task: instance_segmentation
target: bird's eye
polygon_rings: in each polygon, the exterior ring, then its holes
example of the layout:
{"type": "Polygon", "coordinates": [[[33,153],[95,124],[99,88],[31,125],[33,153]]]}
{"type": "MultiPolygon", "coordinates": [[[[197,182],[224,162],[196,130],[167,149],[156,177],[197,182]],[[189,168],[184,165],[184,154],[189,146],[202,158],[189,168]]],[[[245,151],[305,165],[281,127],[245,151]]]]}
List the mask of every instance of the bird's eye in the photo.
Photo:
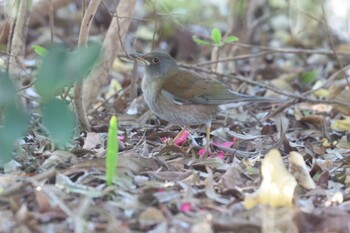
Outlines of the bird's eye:
{"type": "Polygon", "coordinates": [[[158,64],[160,62],[159,58],[156,57],[152,59],[152,63],[154,64],[158,64]]]}

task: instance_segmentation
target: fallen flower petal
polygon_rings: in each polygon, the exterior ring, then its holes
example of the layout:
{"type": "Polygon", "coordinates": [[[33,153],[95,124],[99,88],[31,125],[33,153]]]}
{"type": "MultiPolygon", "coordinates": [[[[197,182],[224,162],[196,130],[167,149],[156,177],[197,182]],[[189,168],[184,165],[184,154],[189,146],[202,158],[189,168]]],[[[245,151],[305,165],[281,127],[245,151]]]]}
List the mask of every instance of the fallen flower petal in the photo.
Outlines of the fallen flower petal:
{"type": "Polygon", "coordinates": [[[215,156],[216,158],[225,159],[225,152],[223,151],[219,151],[215,156]]]}
{"type": "Polygon", "coordinates": [[[233,146],[232,145],[235,143],[232,141],[228,141],[230,142],[217,143],[213,143],[213,145],[218,146],[225,147],[229,148],[233,146]]]}
{"type": "Polygon", "coordinates": [[[179,146],[183,144],[188,138],[188,136],[191,134],[187,131],[184,131],[180,138],[177,139],[175,143],[175,145],[179,146]]]}
{"type": "Polygon", "coordinates": [[[162,143],[167,143],[165,142],[169,139],[166,137],[162,137],[161,139],[162,143]]]}
{"type": "Polygon", "coordinates": [[[191,211],[193,208],[191,203],[189,202],[184,202],[186,203],[181,204],[180,209],[179,207],[180,212],[186,213],[187,212],[191,211]]]}
{"type": "Polygon", "coordinates": [[[275,207],[283,206],[287,207],[291,207],[293,204],[293,198],[294,190],[297,184],[297,183],[293,175],[291,175],[285,167],[281,156],[278,150],[272,149],[266,156],[262,162],[261,170],[262,178],[263,178],[259,189],[255,192],[246,196],[244,200],[244,204],[246,208],[250,209],[256,205],[263,204],[269,205],[275,207]]]}

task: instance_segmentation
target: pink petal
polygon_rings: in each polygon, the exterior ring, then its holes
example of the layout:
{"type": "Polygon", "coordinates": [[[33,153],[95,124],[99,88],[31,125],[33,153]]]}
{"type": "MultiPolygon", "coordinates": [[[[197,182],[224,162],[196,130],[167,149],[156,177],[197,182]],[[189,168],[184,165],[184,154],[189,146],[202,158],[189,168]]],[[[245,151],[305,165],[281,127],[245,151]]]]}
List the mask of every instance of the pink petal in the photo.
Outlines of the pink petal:
{"type": "Polygon", "coordinates": [[[218,146],[230,148],[234,143],[233,141],[228,141],[230,142],[216,143],[212,143],[216,146],[218,146]]]}
{"type": "Polygon", "coordinates": [[[162,137],[161,139],[163,144],[164,143],[166,142],[168,138],[166,137],[162,137]]]}
{"type": "Polygon", "coordinates": [[[120,141],[124,141],[125,140],[125,136],[118,136],[118,138],[120,141]]]}
{"type": "Polygon", "coordinates": [[[204,154],[206,150],[206,148],[203,148],[199,150],[198,153],[200,155],[204,155],[204,154]]]}
{"type": "Polygon", "coordinates": [[[185,142],[190,134],[188,131],[184,131],[180,138],[179,137],[175,143],[175,145],[180,146],[178,145],[182,145],[183,142],[185,142]]]}
{"type": "Polygon", "coordinates": [[[193,208],[191,203],[190,202],[187,202],[183,203],[180,207],[180,212],[186,213],[187,212],[191,211],[193,208]]]}
{"type": "MultiPolygon", "coordinates": [[[[206,148],[203,148],[198,151],[198,155],[202,156],[203,155],[205,154],[206,150],[206,148]]],[[[213,154],[211,153],[213,152],[209,151],[209,155],[213,154]]]]}
{"type": "Polygon", "coordinates": [[[210,158],[214,158],[225,159],[225,152],[224,151],[220,151],[215,154],[210,156],[210,158]]]}
{"type": "Polygon", "coordinates": [[[219,151],[215,156],[216,158],[225,159],[225,152],[223,151],[219,151]]]}

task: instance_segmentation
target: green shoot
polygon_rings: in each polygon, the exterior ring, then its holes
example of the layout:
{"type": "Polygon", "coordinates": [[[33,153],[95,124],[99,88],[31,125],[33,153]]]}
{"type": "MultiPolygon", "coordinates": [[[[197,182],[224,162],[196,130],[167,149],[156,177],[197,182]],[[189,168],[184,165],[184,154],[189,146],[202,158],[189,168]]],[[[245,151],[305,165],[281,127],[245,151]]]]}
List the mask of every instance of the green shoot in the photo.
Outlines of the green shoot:
{"type": "Polygon", "coordinates": [[[317,75],[318,75],[316,71],[315,70],[311,70],[306,72],[301,75],[301,81],[306,84],[310,84],[314,83],[317,79],[317,75]]]}
{"type": "Polygon", "coordinates": [[[220,46],[222,41],[222,38],[220,30],[218,28],[214,28],[212,31],[211,36],[211,38],[214,44],[218,46],[220,46]]]}
{"type": "Polygon", "coordinates": [[[193,36],[192,40],[193,38],[194,42],[200,45],[210,45],[210,42],[209,42],[205,40],[199,39],[199,38],[195,36],[193,36]]]}
{"type": "Polygon", "coordinates": [[[234,36],[230,36],[228,37],[224,40],[224,44],[225,43],[237,42],[239,39],[236,37],[234,36]]]}
{"type": "Polygon", "coordinates": [[[233,36],[229,36],[223,40],[222,37],[221,31],[217,28],[213,28],[212,32],[211,33],[211,41],[200,39],[196,36],[194,35],[192,38],[194,42],[200,45],[206,45],[204,46],[211,45],[219,47],[220,47],[225,44],[235,42],[239,40],[237,37],[233,36]]]}
{"type": "Polygon", "coordinates": [[[37,54],[41,57],[45,57],[48,53],[49,51],[45,48],[41,46],[37,45],[33,45],[32,47],[35,53],[37,54]]]}
{"type": "Polygon", "coordinates": [[[106,178],[107,184],[108,186],[112,185],[114,177],[116,173],[116,168],[118,160],[118,153],[119,147],[117,135],[117,120],[116,116],[112,116],[109,127],[108,134],[107,142],[106,163],[106,178]]]}

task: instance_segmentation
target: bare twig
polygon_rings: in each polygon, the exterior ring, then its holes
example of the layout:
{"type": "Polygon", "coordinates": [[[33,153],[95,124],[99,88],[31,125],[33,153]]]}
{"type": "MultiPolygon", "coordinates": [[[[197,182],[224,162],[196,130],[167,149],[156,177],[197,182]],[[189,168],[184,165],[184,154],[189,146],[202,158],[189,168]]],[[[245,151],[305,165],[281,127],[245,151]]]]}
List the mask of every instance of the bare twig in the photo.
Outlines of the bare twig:
{"type": "MultiPolygon", "coordinates": [[[[123,41],[127,33],[131,20],[123,18],[116,17],[113,18],[106,35],[102,46],[100,63],[91,71],[88,78],[86,79],[84,84],[83,99],[86,109],[89,109],[93,101],[95,101],[97,95],[100,90],[103,83],[109,73],[112,66],[114,60],[121,48],[120,40],[116,40],[118,37],[118,33],[120,33],[120,37],[123,41]],[[119,19],[119,25],[117,19],[117,18],[119,19]]],[[[116,10],[119,14],[123,13],[123,16],[132,16],[134,11],[136,0],[120,0],[116,10]]]]}
{"type": "MultiPolygon", "coordinates": [[[[74,90],[74,98],[75,108],[78,120],[80,124],[80,127],[84,130],[91,131],[91,126],[88,120],[85,107],[82,96],[83,96],[83,81],[81,80],[76,82],[74,90]]],[[[84,46],[85,46],[87,42],[91,24],[94,16],[101,1],[102,0],[92,0],[88,6],[82,20],[79,37],[78,45],[79,47],[84,46]]]]}
{"type": "Polygon", "coordinates": [[[25,46],[25,41],[27,29],[27,25],[29,20],[29,11],[30,1],[21,1],[17,4],[19,4],[16,17],[14,18],[12,34],[11,32],[9,40],[8,54],[12,54],[9,58],[8,68],[8,72],[13,75],[15,79],[17,88],[21,87],[20,78],[21,70],[19,69],[21,62],[21,58],[22,60],[24,56],[25,46]]]}
{"type": "MultiPolygon", "coordinates": [[[[5,37],[6,37],[10,30],[10,18],[12,18],[8,15],[5,17],[7,17],[5,21],[0,22],[1,33],[0,34],[0,42],[5,41],[6,41],[5,37]]],[[[11,7],[10,9],[7,9],[6,8],[5,13],[6,11],[7,10],[8,12],[12,12],[14,7],[15,2],[12,2],[11,7]]]]}
{"type": "Polygon", "coordinates": [[[337,78],[340,73],[346,73],[346,70],[349,69],[350,69],[350,64],[337,71],[330,76],[325,83],[316,88],[303,93],[302,95],[306,96],[307,95],[311,94],[325,87],[329,84],[335,79],[337,78]]]}
{"type": "MultiPolygon", "coordinates": [[[[317,50],[309,49],[304,49],[284,48],[277,48],[262,46],[258,46],[241,43],[235,42],[235,45],[242,47],[249,48],[257,48],[266,51],[268,51],[276,53],[284,53],[303,54],[315,54],[332,55],[334,54],[333,51],[324,49],[317,50]]],[[[339,50],[338,55],[345,56],[346,56],[350,55],[350,52],[340,52],[339,50]]]]}
{"type": "Polygon", "coordinates": [[[233,57],[223,58],[225,59],[219,59],[215,61],[212,61],[204,62],[196,64],[198,66],[205,66],[210,65],[214,63],[221,63],[234,61],[241,60],[249,59],[255,57],[263,56],[264,55],[269,53],[267,52],[259,52],[261,53],[251,54],[246,54],[240,55],[233,57]]]}
{"type": "Polygon", "coordinates": [[[155,45],[155,40],[157,28],[158,27],[157,24],[158,20],[157,19],[156,1],[157,0],[153,1],[152,0],[153,5],[154,21],[155,19],[154,26],[154,30],[152,40],[152,44],[151,49],[153,52],[155,45]]]}
{"type": "MultiPolygon", "coordinates": [[[[312,89],[301,94],[301,95],[305,97],[328,85],[331,82],[341,73],[345,72],[348,69],[350,69],[350,63],[349,65],[339,70],[331,75],[324,84],[318,87],[319,88],[312,89]]],[[[280,106],[263,119],[263,121],[273,116],[274,116],[288,107],[298,102],[298,99],[292,99],[280,106]]],[[[346,103],[342,103],[338,101],[335,102],[339,102],[334,104],[340,104],[345,106],[350,107],[350,105],[346,103]]],[[[332,104],[333,101],[329,102],[331,103],[326,103],[326,101],[322,100],[320,100],[319,103],[332,104]]]]}
{"type": "Polygon", "coordinates": [[[121,31],[121,27],[118,14],[117,9],[115,13],[116,17],[116,21],[118,26],[118,36],[119,42],[121,46],[121,47],[126,55],[129,56],[128,53],[125,48],[124,45],[122,38],[121,31]]]}
{"type": "MultiPolygon", "coordinates": [[[[323,6],[321,6],[323,14],[324,20],[324,24],[323,22],[327,35],[327,37],[329,45],[332,50],[335,57],[340,68],[343,70],[343,66],[340,60],[337,52],[335,48],[331,34],[329,30],[327,18],[325,11],[323,6]]],[[[346,73],[345,70],[343,72],[348,85],[350,88],[350,83],[349,81],[346,73]]]]}
{"type": "Polygon", "coordinates": [[[89,111],[89,114],[93,114],[94,113],[100,108],[104,105],[110,100],[115,97],[118,96],[115,101],[116,101],[127,93],[127,90],[128,92],[130,87],[131,86],[127,87],[118,91],[114,94],[107,98],[101,103],[93,109],[89,111]]]}
{"type": "Polygon", "coordinates": [[[82,16],[84,17],[86,10],[86,0],[82,0],[82,14],[83,12],[82,16]]]}
{"type": "Polygon", "coordinates": [[[49,1],[50,9],[49,17],[50,33],[50,41],[51,45],[53,45],[54,37],[54,12],[52,0],[49,1]]]}

